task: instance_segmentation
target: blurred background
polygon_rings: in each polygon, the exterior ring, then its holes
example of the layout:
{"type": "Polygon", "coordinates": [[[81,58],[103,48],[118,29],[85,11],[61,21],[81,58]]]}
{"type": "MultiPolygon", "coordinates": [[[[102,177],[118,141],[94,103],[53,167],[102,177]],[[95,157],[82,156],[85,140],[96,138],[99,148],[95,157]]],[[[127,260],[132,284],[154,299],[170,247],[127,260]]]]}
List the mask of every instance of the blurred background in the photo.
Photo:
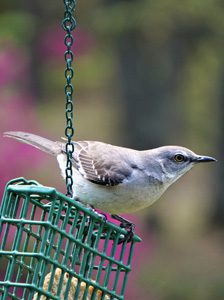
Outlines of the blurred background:
{"type": "MultiPolygon", "coordinates": [[[[184,2],[176,0],[94,0],[90,1],[78,1],[76,15],[78,27],[75,31],[75,80],[74,111],[75,139],[97,140],[123,146],[144,149],[172,144],[185,146],[200,154],[212,155],[220,161],[216,164],[199,165],[169,189],[159,202],[141,213],[126,216],[137,224],[136,233],[144,239],[136,248],[126,293],[126,300],[161,300],[224,300],[224,197],[223,190],[224,170],[223,166],[224,92],[224,2],[220,0],[189,0],[184,2]]],[[[12,1],[0,0],[0,132],[11,130],[21,130],[35,133],[57,140],[64,136],[65,124],[64,67],[64,33],[60,25],[63,15],[63,1],[12,1]]],[[[0,136],[0,192],[2,196],[6,182],[13,178],[23,176],[28,179],[34,179],[47,186],[53,186],[65,193],[65,185],[60,175],[55,159],[30,147],[0,136]]]]}

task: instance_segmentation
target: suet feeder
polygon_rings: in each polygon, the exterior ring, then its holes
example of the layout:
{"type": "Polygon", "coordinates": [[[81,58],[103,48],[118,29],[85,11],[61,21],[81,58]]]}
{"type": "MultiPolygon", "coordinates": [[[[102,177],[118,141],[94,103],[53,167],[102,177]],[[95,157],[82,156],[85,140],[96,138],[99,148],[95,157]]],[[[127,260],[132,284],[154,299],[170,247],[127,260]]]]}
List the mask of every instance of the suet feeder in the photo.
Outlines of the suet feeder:
{"type": "Polygon", "coordinates": [[[123,299],[128,275],[131,269],[131,262],[134,245],[141,240],[135,235],[131,242],[120,242],[126,234],[125,230],[105,220],[98,214],[52,188],[43,186],[34,181],[30,181],[20,178],[7,183],[0,211],[0,250],[1,272],[3,276],[0,281],[0,294],[2,300],[14,299],[18,300],[25,299],[29,300],[52,299],[123,299]]]}
{"type": "Polygon", "coordinates": [[[72,14],[75,7],[75,0],[64,0],[65,13],[64,14],[63,27],[66,33],[64,42],[67,48],[65,54],[66,68],[65,73],[66,83],[65,87],[66,103],[66,118],[67,124],[65,132],[68,141],[66,145],[67,159],[66,176],[67,192],[66,196],[55,189],[41,185],[35,181],[26,180],[22,178],[11,180],[6,186],[0,209],[0,262],[1,266],[0,281],[0,300],[41,300],[50,299],[55,300],[102,299],[124,299],[125,289],[129,272],[131,271],[131,262],[135,243],[142,240],[136,235],[129,241],[125,240],[126,230],[110,222],[91,209],[72,199],[72,166],[71,159],[74,148],[71,140],[74,132],[72,120],[73,116],[73,88],[71,81],[73,74],[72,66],[73,54],[71,49],[73,42],[71,32],[75,27],[75,20],[72,14]]]}

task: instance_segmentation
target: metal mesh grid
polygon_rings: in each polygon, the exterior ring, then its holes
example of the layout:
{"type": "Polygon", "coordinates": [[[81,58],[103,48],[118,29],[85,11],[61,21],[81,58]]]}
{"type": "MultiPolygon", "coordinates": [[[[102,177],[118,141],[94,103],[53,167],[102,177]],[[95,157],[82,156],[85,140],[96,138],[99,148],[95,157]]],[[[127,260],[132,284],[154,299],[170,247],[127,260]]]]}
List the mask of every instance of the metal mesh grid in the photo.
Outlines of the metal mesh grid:
{"type": "Polygon", "coordinates": [[[42,186],[36,182],[19,178],[8,183],[0,209],[0,262],[1,266],[0,289],[1,300],[18,299],[38,300],[48,299],[123,299],[128,274],[131,270],[130,266],[135,243],[141,240],[136,234],[132,242],[120,242],[126,231],[118,226],[106,221],[98,214],[51,188],[42,186]]]}

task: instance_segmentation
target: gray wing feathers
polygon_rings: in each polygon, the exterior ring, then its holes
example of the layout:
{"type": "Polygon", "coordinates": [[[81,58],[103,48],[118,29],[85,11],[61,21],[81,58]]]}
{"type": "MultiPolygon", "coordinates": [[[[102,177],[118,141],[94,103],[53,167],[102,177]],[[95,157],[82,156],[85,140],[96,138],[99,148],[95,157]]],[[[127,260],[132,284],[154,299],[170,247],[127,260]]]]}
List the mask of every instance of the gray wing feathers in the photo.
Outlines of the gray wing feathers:
{"type": "Polygon", "coordinates": [[[75,142],[75,152],[73,155],[74,163],[79,172],[87,179],[92,182],[103,185],[112,186],[117,185],[123,181],[126,178],[131,175],[132,169],[126,161],[125,163],[125,158],[116,150],[114,146],[98,142],[91,142],[84,141],[80,142],[75,142]]]}
{"type": "MultiPolygon", "coordinates": [[[[99,142],[89,141],[81,141],[79,142],[74,142],[75,150],[73,154],[72,161],[74,168],[76,168],[84,178],[94,183],[103,185],[112,186],[120,184],[125,179],[129,177],[132,173],[133,169],[128,161],[127,149],[125,152],[122,148],[99,142]]],[[[10,137],[31,145],[41,150],[56,156],[62,153],[66,153],[65,143],[52,141],[42,137],[29,133],[17,131],[4,132],[4,136],[10,137]]]]}

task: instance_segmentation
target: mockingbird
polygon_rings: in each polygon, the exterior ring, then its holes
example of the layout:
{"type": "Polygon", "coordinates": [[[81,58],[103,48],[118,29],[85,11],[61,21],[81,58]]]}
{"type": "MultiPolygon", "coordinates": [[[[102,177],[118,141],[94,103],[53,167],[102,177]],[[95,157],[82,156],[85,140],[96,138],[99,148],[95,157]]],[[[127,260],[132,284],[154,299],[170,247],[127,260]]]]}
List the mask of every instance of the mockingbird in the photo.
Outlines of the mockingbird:
{"type": "MultiPolygon", "coordinates": [[[[116,146],[96,141],[78,141],[74,143],[74,152],[72,157],[73,173],[73,192],[74,198],[78,198],[80,202],[112,214],[130,213],[144,208],[150,205],[160,198],[167,188],[188,171],[197,163],[216,161],[214,157],[198,155],[186,148],[178,146],[165,146],[150,150],[140,151],[116,146]]],[[[62,175],[65,179],[65,172],[67,159],[64,142],[55,142],[39,136],[30,133],[9,131],[4,133],[4,136],[10,137],[31,145],[41,150],[56,156],[61,170],[62,175]]]]}

